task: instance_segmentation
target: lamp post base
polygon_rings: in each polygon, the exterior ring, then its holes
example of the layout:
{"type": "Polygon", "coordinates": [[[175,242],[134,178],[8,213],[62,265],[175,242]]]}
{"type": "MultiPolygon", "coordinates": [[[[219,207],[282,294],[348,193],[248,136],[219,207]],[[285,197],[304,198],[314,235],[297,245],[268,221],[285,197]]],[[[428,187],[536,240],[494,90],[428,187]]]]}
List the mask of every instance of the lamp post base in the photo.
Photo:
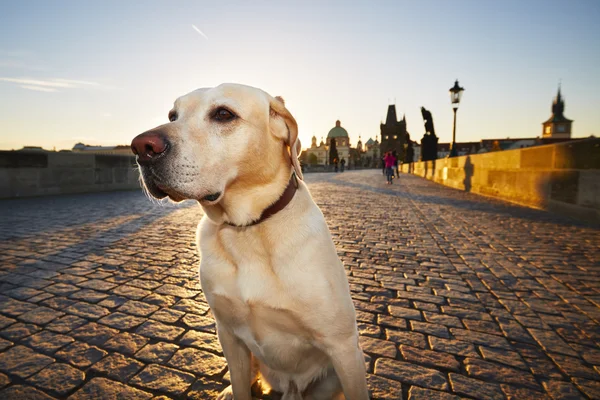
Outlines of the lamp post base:
{"type": "Polygon", "coordinates": [[[450,153],[449,153],[448,157],[457,157],[458,155],[458,154],[455,143],[453,143],[451,147],[450,153]]]}

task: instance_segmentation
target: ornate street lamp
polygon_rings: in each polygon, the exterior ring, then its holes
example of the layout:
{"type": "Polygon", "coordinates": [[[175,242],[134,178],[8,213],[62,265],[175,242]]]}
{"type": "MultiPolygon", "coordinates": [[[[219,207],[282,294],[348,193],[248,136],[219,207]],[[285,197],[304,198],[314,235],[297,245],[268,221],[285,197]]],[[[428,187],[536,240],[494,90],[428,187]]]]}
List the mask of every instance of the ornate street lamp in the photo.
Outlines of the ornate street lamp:
{"type": "Polygon", "coordinates": [[[451,102],[453,108],[454,114],[453,135],[450,154],[449,153],[449,157],[454,157],[458,156],[458,152],[456,146],[456,115],[459,105],[462,93],[464,90],[464,88],[460,87],[456,79],[454,86],[449,90],[450,94],[451,102]]]}

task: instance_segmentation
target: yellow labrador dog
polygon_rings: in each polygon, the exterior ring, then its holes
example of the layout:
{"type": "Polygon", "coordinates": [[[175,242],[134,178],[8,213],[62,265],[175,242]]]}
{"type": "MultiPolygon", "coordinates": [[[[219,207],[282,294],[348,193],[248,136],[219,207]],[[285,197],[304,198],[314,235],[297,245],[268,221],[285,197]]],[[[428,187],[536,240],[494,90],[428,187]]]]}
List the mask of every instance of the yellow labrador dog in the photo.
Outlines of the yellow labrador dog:
{"type": "Polygon", "coordinates": [[[201,284],[217,323],[218,336],[230,371],[231,385],[219,395],[219,399],[251,400],[251,387],[257,379],[283,395],[283,399],[368,399],[364,358],[359,345],[355,314],[344,269],[338,257],[324,218],[303,181],[297,154],[301,151],[296,122],[280,98],[274,98],[260,89],[234,84],[224,84],[214,88],[199,89],[177,99],[169,115],[170,122],[139,135],[132,141],[132,148],[137,157],[146,189],[155,198],[168,197],[175,201],[190,199],[198,200],[205,212],[196,232],[201,256],[201,284]]]}

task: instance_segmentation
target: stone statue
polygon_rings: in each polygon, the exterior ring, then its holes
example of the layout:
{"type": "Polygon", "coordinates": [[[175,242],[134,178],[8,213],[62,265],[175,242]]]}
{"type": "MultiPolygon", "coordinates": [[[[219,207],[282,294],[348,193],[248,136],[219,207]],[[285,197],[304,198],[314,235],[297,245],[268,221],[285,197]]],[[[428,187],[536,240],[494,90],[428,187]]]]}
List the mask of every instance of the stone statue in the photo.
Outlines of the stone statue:
{"type": "Polygon", "coordinates": [[[426,133],[429,133],[435,136],[435,132],[434,128],[433,119],[430,111],[429,111],[423,107],[421,107],[421,111],[424,122],[425,130],[426,133]]]}
{"type": "Polygon", "coordinates": [[[423,107],[421,109],[422,116],[424,120],[425,133],[421,141],[421,160],[424,161],[434,160],[437,159],[437,149],[438,139],[435,133],[433,119],[430,111],[429,111],[423,107]]]}

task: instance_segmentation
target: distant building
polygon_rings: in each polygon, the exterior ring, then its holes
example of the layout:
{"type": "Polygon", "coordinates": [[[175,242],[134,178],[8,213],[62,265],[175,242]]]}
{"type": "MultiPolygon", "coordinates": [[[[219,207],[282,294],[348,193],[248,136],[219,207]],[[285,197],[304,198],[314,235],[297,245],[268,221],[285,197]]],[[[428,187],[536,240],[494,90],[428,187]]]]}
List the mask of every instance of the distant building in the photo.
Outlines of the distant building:
{"type": "Polygon", "coordinates": [[[389,105],[386,118],[386,122],[380,124],[381,141],[380,148],[380,155],[388,151],[395,151],[401,161],[404,159],[405,145],[407,143],[406,138],[407,133],[406,126],[406,120],[405,115],[402,120],[398,121],[397,118],[395,105],[389,105]]]}
{"type": "Polygon", "coordinates": [[[314,135],[311,142],[311,147],[305,150],[305,155],[306,163],[312,165],[326,165],[327,161],[327,150],[324,142],[322,138],[319,145],[317,145],[317,139],[314,135]]]}
{"type": "Polygon", "coordinates": [[[309,164],[325,165],[329,164],[329,151],[331,147],[331,142],[335,141],[339,162],[343,159],[346,161],[346,165],[349,166],[350,158],[350,149],[351,149],[349,136],[347,131],[341,126],[341,122],[337,120],[334,127],[329,131],[325,143],[322,138],[318,146],[317,143],[317,138],[313,135],[311,142],[311,147],[305,150],[307,154],[306,159],[309,164]]]}
{"type": "Polygon", "coordinates": [[[17,151],[22,151],[33,152],[31,151],[40,152],[47,152],[50,150],[46,150],[44,149],[40,146],[25,146],[21,149],[17,151]]]}
{"type": "Polygon", "coordinates": [[[77,152],[97,154],[104,154],[127,155],[133,155],[131,148],[132,147],[128,145],[106,146],[92,146],[81,143],[77,143],[73,148],[72,151],[77,152]]]}
{"type": "MultiPolygon", "coordinates": [[[[326,142],[329,149],[331,148],[331,141],[335,140],[337,152],[338,152],[338,162],[344,159],[348,163],[350,155],[350,142],[348,132],[341,125],[340,120],[337,120],[334,127],[330,130],[327,136],[326,142]]],[[[329,155],[326,157],[329,158],[329,155]]]]}
{"type": "Polygon", "coordinates": [[[552,106],[552,116],[547,121],[543,122],[543,127],[542,138],[557,138],[564,139],[571,138],[572,128],[572,120],[568,119],[564,116],[565,103],[561,95],[560,86],[557,95],[554,100],[552,106]]]}

